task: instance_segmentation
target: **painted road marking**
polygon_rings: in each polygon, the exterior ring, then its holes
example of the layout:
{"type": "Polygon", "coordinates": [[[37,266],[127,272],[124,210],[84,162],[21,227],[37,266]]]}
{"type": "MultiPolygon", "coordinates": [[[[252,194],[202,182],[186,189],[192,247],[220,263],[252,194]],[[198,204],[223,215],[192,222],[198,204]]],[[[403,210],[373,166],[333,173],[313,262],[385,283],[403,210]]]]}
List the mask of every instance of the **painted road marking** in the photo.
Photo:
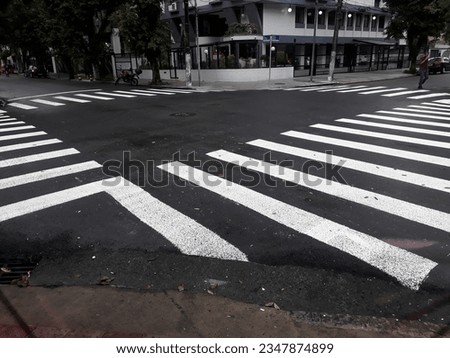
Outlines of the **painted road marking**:
{"type": "Polygon", "coordinates": [[[379,110],[381,111],[376,111],[376,113],[380,113],[397,115],[408,116],[424,118],[436,119],[445,120],[450,120],[450,117],[448,116],[439,116],[426,114],[412,113],[407,112],[403,110],[401,111],[391,111],[379,110]]]}
{"type": "Polygon", "coordinates": [[[416,152],[395,149],[393,148],[346,140],[338,139],[331,137],[321,136],[308,133],[304,133],[292,130],[280,134],[287,136],[305,140],[335,145],[348,148],[396,157],[416,161],[423,162],[429,164],[433,164],[441,166],[450,167],[450,159],[448,158],[424,154],[416,152]]]}
{"type": "Polygon", "coordinates": [[[340,86],[336,88],[336,87],[320,90],[318,92],[322,93],[323,92],[331,92],[336,91],[336,92],[340,90],[341,89],[350,89],[354,87],[350,86],[346,86],[342,87],[340,86]]]}
{"type": "Polygon", "coordinates": [[[435,100],[434,102],[441,104],[448,105],[450,105],[450,100],[446,99],[441,99],[443,100],[435,100]]]}
{"type": "Polygon", "coordinates": [[[2,119],[0,119],[0,122],[4,122],[15,121],[18,119],[16,118],[6,117],[2,117],[2,119]]]}
{"type": "Polygon", "coordinates": [[[301,148],[259,139],[245,143],[265,149],[308,159],[336,165],[357,171],[407,183],[422,187],[450,193],[449,181],[442,179],[415,173],[394,168],[366,162],[335,155],[330,155],[326,153],[313,151],[301,148]]]}
{"type": "Polygon", "coordinates": [[[411,203],[381,194],[333,181],[289,168],[266,162],[253,158],[240,155],[222,150],[209,153],[207,155],[217,159],[238,165],[247,169],[256,171],[300,186],[307,187],[320,192],[394,215],[399,217],[447,232],[450,231],[450,214],[442,212],[429,208],[411,203]]]}
{"type": "Polygon", "coordinates": [[[368,86],[364,85],[360,85],[362,86],[356,86],[352,87],[352,89],[345,90],[339,91],[337,92],[342,93],[347,93],[358,92],[362,90],[368,89],[368,86]]]}
{"type": "Polygon", "coordinates": [[[12,120],[7,122],[2,122],[1,121],[0,126],[8,126],[21,124],[25,124],[26,123],[22,121],[12,120]]]}
{"type": "Polygon", "coordinates": [[[412,132],[416,133],[433,135],[438,136],[450,137],[450,132],[446,132],[434,130],[425,129],[414,127],[394,125],[380,123],[363,121],[343,118],[335,121],[342,123],[347,123],[365,126],[390,129],[402,131],[412,132]]]}
{"type": "Polygon", "coordinates": [[[80,103],[87,103],[91,102],[90,100],[86,100],[72,97],[60,96],[54,97],[56,99],[63,100],[71,102],[80,103]]]}
{"type": "Polygon", "coordinates": [[[37,109],[38,107],[33,106],[20,103],[15,102],[11,102],[6,105],[22,109],[27,110],[37,109]]]}
{"type": "Polygon", "coordinates": [[[55,96],[60,95],[77,93],[86,92],[96,91],[100,91],[102,89],[88,89],[86,90],[78,90],[61,92],[44,94],[38,95],[26,96],[24,97],[14,98],[14,100],[21,100],[35,98],[51,96],[55,96]]]}
{"type": "Polygon", "coordinates": [[[70,155],[79,154],[77,150],[73,148],[68,149],[60,150],[48,152],[36,154],[20,157],[3,160],[0,160],[0,168],[2,168],[34,162],[62,157],[70,155]]]}
{"type": "Polygon", "coordinates": [[[406,88],[389,88],[385,89],[373,90],[362,92],[357,93],[361,95],[366,95],[382,93],[386,92],[401,91],[406,90],[406,88]]]}
{"type": "Polygon", "coordinates": [[[450,93],[433,93],[429,94],[410,97],[407,98],[411,99],[422,99],[438,97],[446,96],[450,96],[450,93]]]}
{"type": "Polygon", "coordinates": [[[37,182],[49,179],[81,172],[93,169],[97,169],[102,167],[100,164],[94,161],[87,162],[81,163],[61,167],[48,169],[22,175],[0,179],[0,190],[18,186],[37,182]]]}
{"type": "Polygon", "coordinates": [[[61,143],[63,142],[57,139],[47,139],[49,140],[34,141],[30,142],[11,145],[4,146],[0,146],[0,153],[18,150],[37,147],[42,146],[56,144],[61,143]]]}
{"type": "Polygon", "coordinates": [[[108,101],[106,100],[114,100],[114,98],[101,96],[93,95],[78,93],[74,95],[86,98],[102,100],[108,101]]]}
{"type": "Polygon", "coordinates": [[[437,263],[386,243],[376,238],[321,217],[262,194],[250,189],[178,162],[174,162],[159,166],[159,168],[212,192],[235,202],[294,230],[349,254],[373,266],[395,278],[401,283],[409,288],[417,290],[433,268],[437,266],[437,263]],[[214,181],[214,186],[210,185],[214,181]]]}
{"type": "Polygon", "coordinates": [[[361,117],[370,118],[374,119],[378,119],[395,122],[406,123],[418,124],[421,125],[434,126],[446,128],[450,128],[450,124],[446,123],[437,122],[425,121],[413,119],[400,118],[387,116],[378,115],[366,114],[359,114],[356,116],[361,117]]]}
{"type": "Polygon", "coordinates": [[[35,129],[35,127],[31,125],[26,125],[24,126],[15,127],[5,128],[0,128],[0,132],[5,132],[18,131],[30,129],[35,129]]]}
{"type": "MultiPolygon", "coordinates": [[[[443,108],[430,106],[424,105],[410,105],[407,107],[414,108],[423,109],[427,109],[437,111],[441,111],[438,113],[446,112],[450,112],[450,108],[443,108]]],[[[430,105],[432,105],[431,103],[430,105]]]]}
{"type": "Polygon", "coordinates": [[[157,94],[145,93],[138,92],[124,91],[119,90],[117,91],[113,91],[117,93],[127,94],[135,96],[142,96],[155,97],[156,95],[157,94]]]}
{"type": "Polygon", "coordinates": [[[442,115],[446,116],[450,118],[450,113],[446,113],[438,110],[428,110],[413,108],[400,108],[396,107],[398,108],[393,108],[393,110],[398,111],[403,111],[416,113],[435,114],[442,115]]]}
{"type": "Polygon", "coordinates": [[[175,95],[175,93],[164,92],[153,90],[139,90],[135,89],[131,91],[135,92],[139,92],[146,93],[166,95],[175,95]]]}
{"type": "Polygon", "coordinates": [[[381,96],[388,97],[393,97],[397,96],[406,95],[412,94],[419,93],[429,92],[429,90],[413,90],[409,91],[405,91],[394,93],[388,94],[384,94],[381,96]]]}
{"type": "Polygon", "coordinates": [[[423,139],[414,137],[409,137],[397,135],[388,134],[380,132],[376,132],[361,130],[354,129],[346,127],[342,127],[338,126],[321,124],[314,124],[309,127],[316,128],[343,133],[352,134],[369,137],[378,138],[386,140],[399,141],[399,142],[410,143],[419,145],[450,149],[450,142],[445,142],[430,140],[423,139]]]}
{"type": "Polygon", "coordinates": [[[195,93],[195,90],[189,90],[171,89],[152,89],[152,91],[161,92],[175,93],[188,94],[195,93]]]}
{"type": "Polygon", "coordinates": [[[42,99],[32,99],[29,101],[37,103],[44,104],[51,106],[65,106],[65,104],[60,102],[56,102],[42,99]]]}
{"type": "Polygon", "coordinates": [[[125,94],[113,92],[94,92],[97,94],[104,95],[108,96],[108,95],[117,97],[130,98],[134,98],[137,96],[130,94],[125,94]]]}
{"type": "Polygon", "coordinates": [[[18,139],[30,137],[45,135],[47,135],[47,133],[43,131],[40,131],[36,132],[25,133],[10,135],[0,136],[0,141],[4,141],[18,139]]]}

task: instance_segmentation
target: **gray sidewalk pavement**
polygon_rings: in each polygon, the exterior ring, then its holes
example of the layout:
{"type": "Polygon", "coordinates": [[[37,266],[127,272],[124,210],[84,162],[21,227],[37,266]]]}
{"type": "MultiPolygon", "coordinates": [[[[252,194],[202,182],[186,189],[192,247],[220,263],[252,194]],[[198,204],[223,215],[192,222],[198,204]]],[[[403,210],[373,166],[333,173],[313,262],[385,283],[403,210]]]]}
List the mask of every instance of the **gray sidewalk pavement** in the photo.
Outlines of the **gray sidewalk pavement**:
{"type": "MultiPolygon", "coordinates": [[[[214,82],[201,82],[199,85],[198,81],[192,81],[192,89],[219,90],[247,90],[280,89],[284,89],[300,87],[331,85],[342,85],[347,84],[369,82],[402,78],[413,77],[414,75],[404,73],[404,69],[396,69],[394,70],[389,70],[366,72],[353,72],[339,73],[335,74],[333,81],[328,81],[328,75],[323,75],[313,76],[311,82],[311,77],[298,77],[287,79],[282,79],[259,81],[235,82],[220,81],[214,82]]],[[[186,87],[186,82],[179,80],[163,80],[165,85],[171,87],[186,87]]],[[[140,82],[144,84],[145,80],[140,82]]],[[[194,68],[193,72],[197,72],[194,68]]]]}

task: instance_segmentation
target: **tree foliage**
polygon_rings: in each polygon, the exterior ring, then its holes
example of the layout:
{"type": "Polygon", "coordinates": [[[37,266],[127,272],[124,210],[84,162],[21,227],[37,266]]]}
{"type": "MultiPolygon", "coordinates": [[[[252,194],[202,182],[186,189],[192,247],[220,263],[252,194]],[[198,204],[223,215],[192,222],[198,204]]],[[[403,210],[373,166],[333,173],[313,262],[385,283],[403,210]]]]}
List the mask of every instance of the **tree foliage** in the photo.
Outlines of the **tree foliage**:
{"type": "Polygon", "coordinates": [[[170,33],[167,25],[160,20],[161,13],[160,0],[127,0],[110,16],[113,26],[120,29],[120,35],[132,52],[138,55],[144,55],[151,63],[153,75],[152,83],[157,83],[161,82],[159,71],[159,64],[162,52],[169,49],[170,41],[170,33]]]}
{"type": "MultiPolygon", "coordinates": [[[[392,19],[387,29],[387,34],[391,37],[399,39],[405,38],[409,47],[411,64],[410,72],[415,72],[416,64],[415,62],[421,48],[428,46],[428,41],[429,37],[439,38],[445,30],[446,26],[446,17],[439,0],[384,0],[387,6],[392,15],[392,19]]],[[[447,2],[450,0],[442,0],[447,2]]]]}

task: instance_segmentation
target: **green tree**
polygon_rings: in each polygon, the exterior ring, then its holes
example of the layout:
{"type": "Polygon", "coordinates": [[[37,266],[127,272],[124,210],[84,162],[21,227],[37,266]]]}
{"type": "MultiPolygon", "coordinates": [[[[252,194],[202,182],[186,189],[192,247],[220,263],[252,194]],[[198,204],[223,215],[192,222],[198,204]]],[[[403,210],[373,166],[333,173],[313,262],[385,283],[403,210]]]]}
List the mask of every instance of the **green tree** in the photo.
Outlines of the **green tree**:
{"type": "Polygon", "coordinates": [[[387,34],[391,37],[399,39],[404,38],[406,39],[410,54],[410,72],[413,73],[416,71],[416,60],[421,48],[428,46],[428,37],[440,37],[446,26],[446,22],[445,15],[438,0],[384,0],[387,6],[392,15],[392,19],[387,29],[387,34]]]}
{"type": "Polygon", "coordinates": [[[160,73],[160,62],[162,53],[170,48],[170,33],[167,24],[160,20],[161,13],[160,0],[128,0],[121,5],[117,11],[112,14],[111,19],[113,26],[119,28],[121,38],[127,45],[132,52],[137,55],[143,55],[147,58],[151,65],[153,74],[152,83],[156,84],[161,82],[160,73]]]}

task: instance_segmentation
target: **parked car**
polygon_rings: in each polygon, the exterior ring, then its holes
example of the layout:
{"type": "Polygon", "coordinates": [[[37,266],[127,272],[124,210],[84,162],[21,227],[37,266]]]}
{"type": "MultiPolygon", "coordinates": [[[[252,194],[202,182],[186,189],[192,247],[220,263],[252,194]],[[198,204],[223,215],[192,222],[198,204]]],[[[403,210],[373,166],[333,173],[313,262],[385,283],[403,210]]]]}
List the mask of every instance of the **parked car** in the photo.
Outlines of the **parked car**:
{"type": "Polygon", "coordinates": [[[447,57],[435,57],[429,59],[428,64],[429,72],[434,74],[439,73],[437,72],[443,73],[447,71],[450,71],[450,59],[447,57]]]}

